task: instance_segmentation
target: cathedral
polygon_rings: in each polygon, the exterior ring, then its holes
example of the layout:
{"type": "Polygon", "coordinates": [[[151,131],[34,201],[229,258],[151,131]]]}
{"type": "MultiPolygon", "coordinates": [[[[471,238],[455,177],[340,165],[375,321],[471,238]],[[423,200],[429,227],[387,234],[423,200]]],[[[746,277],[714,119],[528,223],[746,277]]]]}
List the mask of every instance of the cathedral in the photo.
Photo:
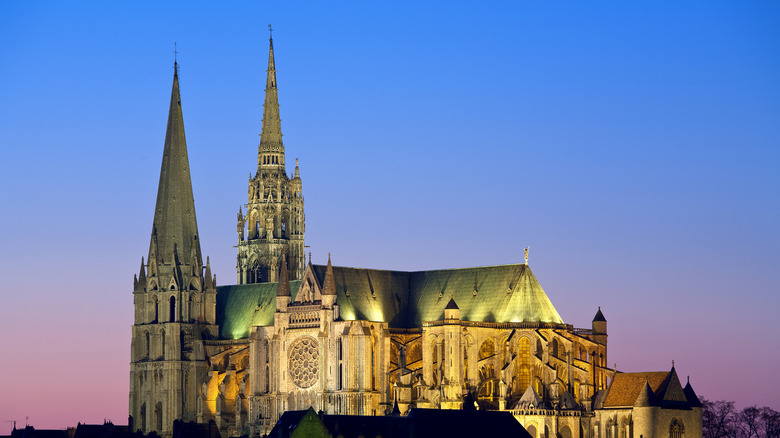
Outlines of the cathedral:
{"type": "Polygon", "coordinates": [[[132,430],[171,436],[174,420],[216,424],[223,436],[267,435],[285,411],[312,409],[335,415],[402,415],[414,408],[502,410],[511,412],[533,437],[701,437],[701,405],[689,382],[684,388],[675,371],[623,373],[607,367],[607,320],[599,307],[590,328],[576,328],[563,321],[529,266],[527,254],[523,263],[495,266],[410,272],[335,266],[328,255],[327,264],[314,264],[304,251],[305,222],[303,188],[298,161],[288,176],[281,127],[273,43],[271,38],[257,167],[248,184],[247,200],[237,213],[237,279],[234,285],[218,286],[209,261],[201,252],[190,173],[176,63],[155,209],[148,254],[134,279],[134,324],[132,328],[129,407],[132,430]]]}

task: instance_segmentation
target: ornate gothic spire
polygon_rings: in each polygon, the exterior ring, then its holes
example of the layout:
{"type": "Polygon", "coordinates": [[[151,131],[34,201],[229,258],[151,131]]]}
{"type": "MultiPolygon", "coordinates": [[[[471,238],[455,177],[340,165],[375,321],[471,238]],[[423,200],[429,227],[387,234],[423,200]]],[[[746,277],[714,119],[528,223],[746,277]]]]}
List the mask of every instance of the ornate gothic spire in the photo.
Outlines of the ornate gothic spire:
{"type": "Polygon", "coordinates": [[[156,258],[156,262],[162,261],[167,264],[187,264],[196,259],[198,266],[202,265],[202,260],[199,241],[183,120],[179,87],[177,63],[175,63],[173,83],[165,141],[152,232],[152,240],[150,244],[149,259],[156,258]]]}
{"type": "Polygon", "coordinates": [[[260,136],[261,138],[258,154],[258,170],[262,166],[271,166],[284,168],[284,148],[282,140],[281,123],[279,108],[273,45],[273,38],[269,38],[270,44],[264,107],[261,132],[260,136]]]}

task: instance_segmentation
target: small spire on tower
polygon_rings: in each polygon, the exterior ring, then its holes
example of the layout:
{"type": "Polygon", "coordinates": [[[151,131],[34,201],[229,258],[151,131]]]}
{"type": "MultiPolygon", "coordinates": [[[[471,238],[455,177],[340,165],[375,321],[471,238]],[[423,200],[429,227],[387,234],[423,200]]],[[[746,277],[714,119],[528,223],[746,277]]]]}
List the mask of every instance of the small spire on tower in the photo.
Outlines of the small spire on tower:
{"type": "Polygon", "coordinates": [[[291,296],[289,277],[287,266],[286,254],[283,254],[281,262],[277,292],[277,296],[291,296]]]}
{"type": "Polygon", "coordinates": [[[326,269],[325,277],[323,283],[323,288],[322,295],[336,295],[335,279],[331,262],[331,256],[329,252],[328,257],[328,261],[326,269]]]}

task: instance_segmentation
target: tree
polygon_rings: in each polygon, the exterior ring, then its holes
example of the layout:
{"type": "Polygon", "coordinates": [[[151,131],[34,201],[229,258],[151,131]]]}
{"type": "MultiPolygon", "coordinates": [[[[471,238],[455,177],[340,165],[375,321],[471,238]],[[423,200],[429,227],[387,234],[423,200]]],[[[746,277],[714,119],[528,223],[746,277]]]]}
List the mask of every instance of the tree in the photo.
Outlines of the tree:
{"type": "Polygon", "coordinates": [[[764,407],[760,409],[761,426],[761,432],[764,438],[780,438],[780,413],[768,407],[764,407]]]}
{"type": "Polygon", "coordinates": [[[736,412],[733,401],[723,401],[725,400],[711,401],[700,398],[702,405],[702,414],[703,438],[729,438],[735,436],[735,420],[736,412]]]}
{"type": "Polygon", "coordinates": [[[746,407],[736,415],[736,419],[735,424],[738,435],[739,438],[760,438],[759,431],[762,422],[761,415],[761,410],[755,406],[746,407]]]}

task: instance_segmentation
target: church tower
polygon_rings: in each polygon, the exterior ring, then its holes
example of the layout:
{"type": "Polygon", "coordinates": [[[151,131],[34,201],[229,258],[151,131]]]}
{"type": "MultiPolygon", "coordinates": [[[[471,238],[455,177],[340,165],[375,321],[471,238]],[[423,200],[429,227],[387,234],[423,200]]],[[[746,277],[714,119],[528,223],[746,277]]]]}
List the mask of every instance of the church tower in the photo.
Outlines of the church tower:
{"type": "Polygon", "coordinates": [[[248,201],[246,205],[246,216],[239,208],[237,229],[238,233],[237,282],[242,284],[279,281],[278,275],[282,258],[286,257],[290,281],[300,279],[305,269],[304,244],[305,218],[300,174],[297,158],[293,178],[287,177],[285,163],[285,151],[282,138],[272,37],[270,44],[264,107],[258,154],[257,170],[253,178],[250,174],[248,189],[248,201]]]}
{"type": "Polygon", "coordinates": [[[132,328],[129,408],[132,419],[132,429],[146,433],[154,431],[163,436],[171,436],[173,421],[179,419],[194,421],[197,415],[198,405],[197,394],[206,377],[207,369],[202,340],[217,336],[218,331],[215,321],[216,297],[216,278],[212,277],[209,262],[203,263],[197,226],[180,98],[177,64],[175,62],[173,83],[159,184],[148,256],[145,264],[142,258],[140,271],[134,280],[134,324],[132,328]]]}

